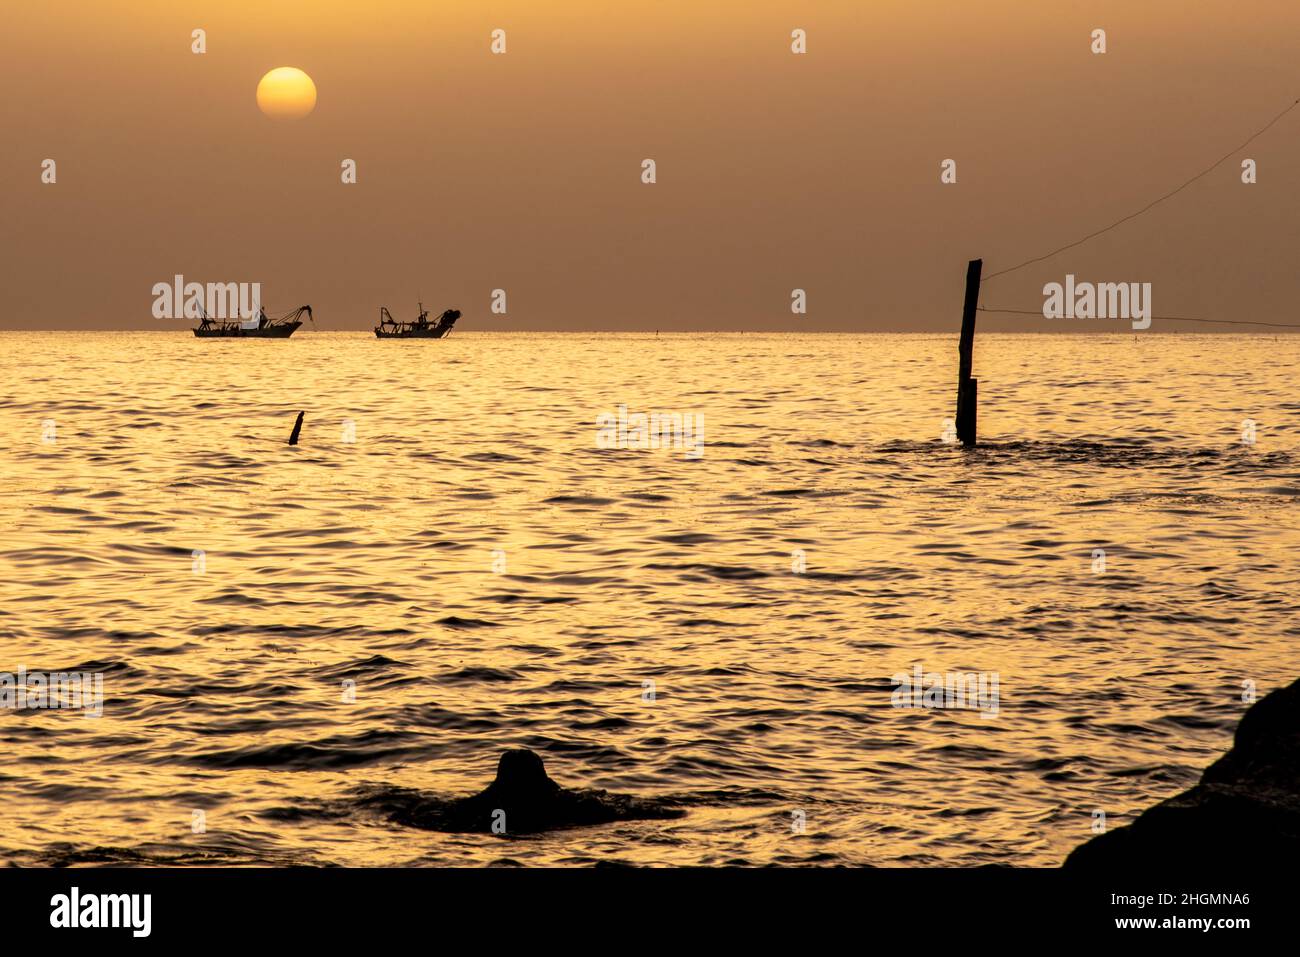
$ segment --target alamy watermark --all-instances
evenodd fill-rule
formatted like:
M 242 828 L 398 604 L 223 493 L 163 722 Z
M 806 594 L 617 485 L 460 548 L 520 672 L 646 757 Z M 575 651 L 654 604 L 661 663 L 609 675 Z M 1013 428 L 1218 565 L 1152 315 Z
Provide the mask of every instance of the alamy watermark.
M 999 672 L 925 672 L 918 663 L 910 673 L 903 672 L 892 675 L 890 680 L 895 686 L 890 703 L 894 708 L 958 709 L 979 710 L 984 716 L 996 716 L 999 712 Z
M 705 425 L 703 413 L 656 412 L 652 413 L 629 413 L 627 404 L 619 404 L 617 413 L 600 413 L 596 418 L 596 446 L 601 449 L 659 449 L 674 448 L 683 451 L 683 457 L 690 459 L 702 458 Z
M 100 717 L 103 712 L 103 672 L 29 672 L 20 667 L 16 673 L 0 672 L 0 708 L 19 709 L 68 709 L 85 711 L 85 717 Z
M 1046 319 L 1131 319 L 1132 329 L 1145 330 L 1151 326 L 1151 283 L 1077 283 L 1073 274 L 1068 274 L 1064 283 L 1048 283 L 1043 288 L 1044 297 L 1043 314 Z
M 49 919 L 50 926 L 54 928 L 123 928 L 131 930 L 133 938 L 150 937 L 152 896 L 147 893 L 98 894 L 81 892 L 78 886 L 72 886 L 68 894 L 57 894 L 50 898 L 51 913 Z
M 151 291 L 154 297 L 152 313 L 156 319 L 242 319 L 256 322 L 262 309 L 261 283 L 235 282 L 213 283 L 185 282 L 183 275 L 176 274 L 171 283 L 161 282 L 154 284 Z

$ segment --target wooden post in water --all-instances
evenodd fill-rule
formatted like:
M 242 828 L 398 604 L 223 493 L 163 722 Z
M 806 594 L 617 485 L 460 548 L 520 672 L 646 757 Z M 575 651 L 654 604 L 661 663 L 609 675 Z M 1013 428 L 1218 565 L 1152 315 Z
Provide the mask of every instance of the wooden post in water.
M 301 410 L 298 415 L 290 437 L 287 444 L 294 446 L 298 444 L 299 437 L 305 413 Z
M 977 403 L 978 381 L 972 377 L 973 343 L 982 264 L 982 259 L 969 260 L 966 282 L 961 331 L 959 343 L 959 377 L 957 393 L 955 426 L 958 437 L 965 447 L 974 447 L 977 443 Z

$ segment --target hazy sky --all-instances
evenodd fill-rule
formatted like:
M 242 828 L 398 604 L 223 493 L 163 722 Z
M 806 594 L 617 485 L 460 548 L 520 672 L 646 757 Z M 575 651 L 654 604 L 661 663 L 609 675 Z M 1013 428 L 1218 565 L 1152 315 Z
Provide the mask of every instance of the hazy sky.
M 956 330 L 966 259 L 982 255 L 990 272 L 1063 244 L 1142 206 L 1230 150 L 1300 95 L 1300 8 L 1294 0 L 1097 2 L 882 0 L 610 3 L 606 0 L 528 2 L 277 0 L 7 3 L 0 38 L 2 328 L 186 328 L 151 316 L 152 286 L 179 273 L 193 281 L 259 281 L 272 314 L 312 303 L 320 329 L 368 328 L 382 304 L 410 319 L 418 296 L 432 309 L 462 308 L 461 329 L 655 329 Z M 1155 313 L 1300 321 L 1296 252 L 1300 226 L 1300 108 L 1245 151 L 1162 207 L 1082 248 L 984 286 L 985 304 L 1040 309 L 1046 281 L 1151 281 Z M 265 71 L 285 64 L 306 70 L 320 93 L 315 113 L 300 121 L 275 121 L 259 113 L 253 93 Z M 981 317 L 981 329 L 1080 330 L 1083 322 Z M 1258 184 L 1240 183 L 1240 158 L 1258 161 Z M 508 315 L 489 313 L 492 289 L 506 289 Z M 807 290 L 808 315 L 790 314 L 792 289 Z M 41 184 L 41 160 L 57 160 L 57 184 Z M 940 183 L 940 162 L 957 160 L 957 184 Z M 808 54 L 792 54 L 790 32 L 806 29 Z M 1107 30 L 1107 54 L 1090 52 L 1092 29 Z M 494 28 L 507 30 L 507 54 L 489 52 Z M 356 185 L 339 182 L 344 158 L 358 164 Z M 657 161 L 657 184 L 640 182 L 644 158 Z M 207 53 L 191 53 L 193 29 L 207 30 Z

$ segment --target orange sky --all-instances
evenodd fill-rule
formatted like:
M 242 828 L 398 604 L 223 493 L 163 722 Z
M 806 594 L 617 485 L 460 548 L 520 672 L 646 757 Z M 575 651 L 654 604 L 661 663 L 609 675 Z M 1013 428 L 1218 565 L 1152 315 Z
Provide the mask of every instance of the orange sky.
M 1230 150 L 1300 94 L 1300 8 L 1293 0 L 1093 2 L 887 0 L 614 4 L 594 0 L 395 2 L 48 2 L 8 6 L 0 42 L 3 307 L 0 328 L 186 328 L 151 316 L 152 286 L 179 273 L 194 281 L 259 281 L 271 313 L 311 302 L 320 328 L 369 328 L 381 303 L 411 319 L 417 295 L 432 309 L 462 308 L 461 329 L 758 329 L 955 331 L 967 258 L 983 255 L 989 272 L 1065 243 L 1142 206 Z M 1259 161 L 1259 184 L 1242 186 L 1236 157 L 1166 205 L 1078 250 L 984 287 L 985 304 L 1039 309 L 1042 284 L 1073 272 L 1082 280 L 1152 282 L 1155 313 L 1296 321 L 1300 109 L 1243 153 Z M 320 91 L 317 111 L 301 122 L 270 121 L 257 110 L 253 92 L 263 72 L 287 64 L 307 70 Z M 981 329 L 1062 330 L 1046 320 L 981 317 Z M 790 291 L 807 289 L 808 316 L 790 315 Z M 507 290 L 509 315 L 489 314 L 490 291 Z M 508 54 L 490 55 L 489 32 L 507 29 Z M 939 162 L 957 159 L 958 184 L 939 183 Z M 1106 28 L 1110 52 L 1093 56 L 1088 34 Z M 793 28 L 808 30 L 808 55 L 790 53 Z M 342 159 L 357 160 L 358 184 L 339 183 Z M 659 183 L 640 183 L 640 162 L 656 159 Z M 208 53 L 190 53 L 191 30 L 207 30 Z M 58 183 L 40 183 L 40 162 L 57 160 Z

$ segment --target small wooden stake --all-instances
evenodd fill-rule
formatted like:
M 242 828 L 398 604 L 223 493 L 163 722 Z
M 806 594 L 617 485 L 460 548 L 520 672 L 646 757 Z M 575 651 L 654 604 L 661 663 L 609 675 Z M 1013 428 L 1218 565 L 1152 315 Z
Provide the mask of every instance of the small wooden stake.
M 959 375 L 955 421 L 957 436 L 965 447 L 974 447 L 977 443 L 977 380 L 972 378 L 973 344 L 982 262 L 981 258 L 969 261 L 967 274 L 959 348 Z
M 299 437 L 304 418 L 305 412 L 300 411 L 288 441 L 289 446 L 293 446 L 298 444 Z

